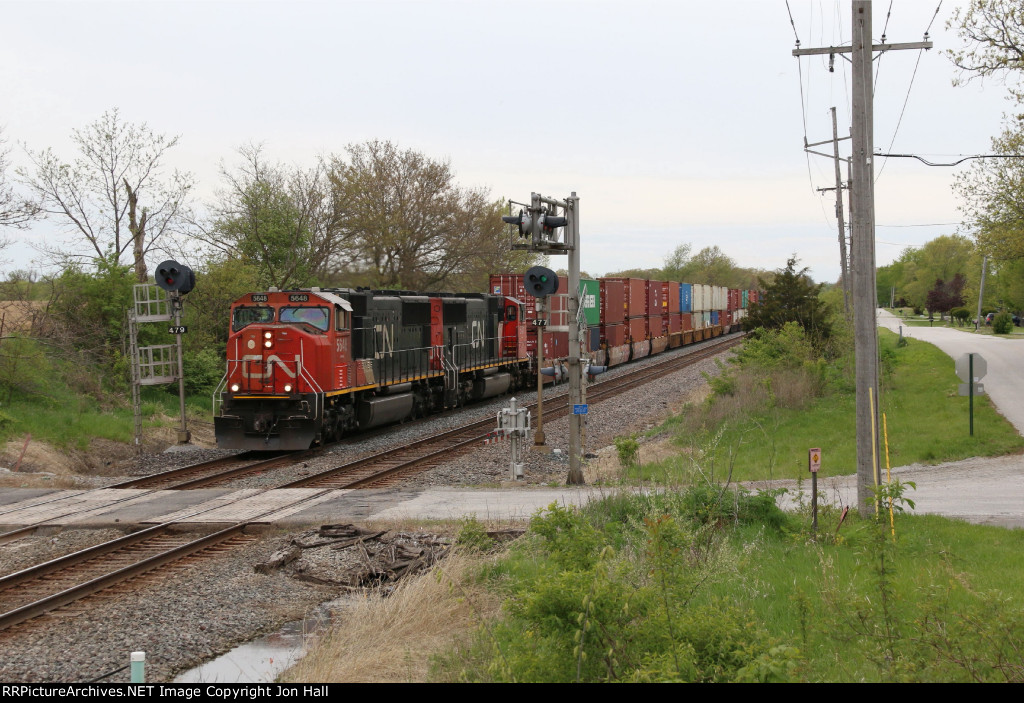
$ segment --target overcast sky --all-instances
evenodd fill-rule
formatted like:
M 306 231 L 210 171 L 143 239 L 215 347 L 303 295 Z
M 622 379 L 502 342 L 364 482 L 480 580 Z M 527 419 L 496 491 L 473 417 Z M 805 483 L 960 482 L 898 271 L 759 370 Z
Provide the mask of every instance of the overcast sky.
M 697 1 L 554 0 L 259 2 L 58 2 L 0 2 L 4 25 L 0 45 L 0 118 L 15 164 L 25 164 L 21 143 L 74 159 L 68 136 L 116 106 L 124 119 L 180 138 L 169 163 L 197 175 L 200 198 L 210 198 L 218 185 L 218 166 L 242 144 L 261 141 L 270 157 L 299 166 L 311 166 L 319 153 L 340 153 L 348 143 L 381 138 L 450 162 L 461 185 L 487 188 L 494 197 L 526 201 L 533 190 L 560 199 L 575 191 L 580 196 L 582 268 L 595 276 L 626 268 L 659 266 L 677 244 L 717 245 L 740 265 L 776 269 L 795 251 L 817 280 L 836 280 L 839 269 L 833 194 L 814 191 L 835 184 L 832 160 L 803 154 L 804 135 L 812 142 L 831 138 L 830 106 L 838 107 L 840 135 L 849 135 L 849 62 L 838 58 L 831 74 L 827 57 L 793 58 L 796 35 L 804 48 L 850 43 L 850 0 L 741 0 Z M 1009 105 L 999 82 L 953 88 L 954 68 L 942 52 L 958 44 L 945 22 L 959 3 L 934 0 L 874 0 L 874 39 L 880 43 L 884 25 L 887 42 L 920 42 L 930 22 L 933 51 L 893 51 L 876 60 L 875 146 L 884 153 L 916 153 L 935 160 L 946 155 L 987 153 Z M 956 231 L 961 216 L 950 184 L 967 167 L 929 168 L 912 159 L 879 161 L 876 198 L 878 265 L 888 264 L 902 249 Z M 31 267 L 35 253 L 22 243 L 7 249 L 5 270 Z M 51 221 L 16 239 L 53 238 L 60 223 Z

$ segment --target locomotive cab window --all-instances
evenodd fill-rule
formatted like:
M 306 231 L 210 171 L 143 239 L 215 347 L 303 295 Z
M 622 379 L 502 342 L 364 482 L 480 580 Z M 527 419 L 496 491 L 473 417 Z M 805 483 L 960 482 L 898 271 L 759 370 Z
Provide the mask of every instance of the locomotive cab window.
M 346 331 L 350 329 L 351 325 L 351 312 L 339 307 L 335 309 L 336 318 L 335 327 L 336 331 Z
M 515 321 L 517 318 L 517 311 L 515 306 L 510 306 L 507 308 L 506 321 Z
M 274 322 L 275 312 L 274 308 L 268 307 L 239 307 L 234 310 L 232 321 L 232 330 L 236 332 L 251 324 L 265 324 Z
M 280 322 L 294 324 L 307 324 L 322 332 L 326 332 L 329 327 L 329 316 L 327 308 L 323 307 L 283 307 L 280 312 Z

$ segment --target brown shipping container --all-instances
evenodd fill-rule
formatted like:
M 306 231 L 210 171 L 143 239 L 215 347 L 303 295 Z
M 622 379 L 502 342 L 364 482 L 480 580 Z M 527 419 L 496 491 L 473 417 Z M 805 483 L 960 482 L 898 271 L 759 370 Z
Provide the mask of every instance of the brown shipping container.
M 599 279 L 600 319 L 603 324 L 619 324 L 623 322 L 625 309 L 624 286 L 622 279 Z
M 621 323 L 612 325 L 603 324 L 600 326 L 601 332 L 601 337 L 604 343 L 610 348 L 624 346 L 626 343 L 625 325 Z
M 664 298 L 661 281 L 648 280 L 646 282 L 647 300 L 645 314 L 650 315 L 660 314 L 663 312 L 662 307 L 662 302 Z
M 660 314 L 648 315 L 648 333 L 650 337 L 657 337 L 664 336 L 665 332 L 665 320 L 663 315 Z
M 682 327 L 684 332 L 690 331 L 693 329 L 692 318 L 692 313 L 681 313 Z
M 628 328 L 628 335 L 632 341 L 638 341 L 646 338 L 647 330 L 647 317 L 635 317 L 628 320 L 626 324 Z
M 669 333 L 674 334 L 682 331 L 682 313 L 675 312 L 677 313 L 669 313 L 668 317 L 669 325 Z
M 647 283 L 646 279 L 630 278 L 625 279 L 621 279 L 624 283 L 625 302 L 624 302 L 626 318 L 633 318 L 642 316 L 646 314 L 647 301 L 646 298 L 646 287 Z
M 670 313 L 680 313 L 680 283 L 676 282 L 668 282 L 664 284 L 663 299 L 663 303 L 666 307 L 666 311 Z

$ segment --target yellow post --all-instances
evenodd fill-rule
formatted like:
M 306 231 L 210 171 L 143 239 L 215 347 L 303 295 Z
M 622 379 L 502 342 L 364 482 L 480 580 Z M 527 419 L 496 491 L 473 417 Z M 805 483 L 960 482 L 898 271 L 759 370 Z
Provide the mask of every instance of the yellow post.
M 887 472 L 886 479 L 887 484 L 891 482 L 891 475 L 889 453 L 887 431 L 887 421 L 886 414 L 882 413 L 883 425 L 883 432 L 885 449 L 886 469 Z M 891 529 L 891 534 L 895 539 L 893 505 L 892 497 L 890 494 L 889 501 L 889 510 Z
M 873 388 L 868 387 L 869 401 L 869 406 L 871 418 L 871 450 L 873 475 L 876 489 L 877 489 L 879 480 L 877 449 L 877 434 L 875 406 Z M 878 505 L 876 500 L 875 504 L 876 516 L 878 513 Z

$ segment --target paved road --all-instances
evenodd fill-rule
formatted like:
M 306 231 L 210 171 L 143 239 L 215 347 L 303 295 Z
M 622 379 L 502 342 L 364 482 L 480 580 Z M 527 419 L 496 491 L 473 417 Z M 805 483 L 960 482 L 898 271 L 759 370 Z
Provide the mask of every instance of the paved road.
M 902 325 L 901 319 L 885 310 L 878 310 L 878 325 L 898 333 L 901 327 L 904 336 L 933 344 L 946 353 L 954 360 L 967 353 L 980 353 L 987 363 L 987 374 L 982 380 L 986 392 L 999 410 L 1015 427 L 1024 436 L 1024 340 L 977 334 L 944 327 L 917 327 Z

